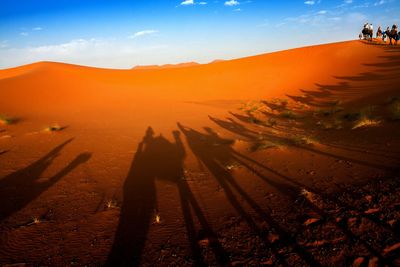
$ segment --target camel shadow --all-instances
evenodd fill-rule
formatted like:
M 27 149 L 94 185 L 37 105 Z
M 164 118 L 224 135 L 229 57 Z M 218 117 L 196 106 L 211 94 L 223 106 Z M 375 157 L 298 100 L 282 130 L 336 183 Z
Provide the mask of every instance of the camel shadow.
M 278 220 L 273 217 L 268 209 L 267 210 L 260 205 L 240 186 L 231 173 L 226 167 L 234 162 L 238 163 L 263 181 L 277 190 L 282 195 L 289 197 L 292 204 L 290 212 L 295 214 L 297 218 L 306 218 L 304 211 L 310 211 L 316 213 L 325 222 L 331 223 L 348 238 L 350 243 L 359 243 L 366 248 L 369 252 L 377 257 L 384 262 L 389 264 L 391 260 L 383 256 L 376 247 L 362 237 L 357 236 L 347 225 L 336 221 L 337 218 L 328 213 L 322 206 L 329 205 L 336 208 L 340 205 L 342 209 L 352 213 L 362 211 L 348 203 L 328 194 L 322 192 L 313 186 L 308 186 L 297 181 L 233 149 L 231 141 L 220 137 L 215 131 L 210 128 L 204 128 L 207 133 L 203 133 L 179 124 L 177 125 L 186 137 L 190 148 L 202 164 L 208 169 L 224 191 L 227 199 L 232 206 L 245 221 L 254 233 L 264 240 L 281 264 L 285 265 L 285 259 L 276 249 L 276 244 L 272 244 L 268 243 L 265 230 L 259 228 L 251 215 L 246 209 L 244 205 L 239 201 L 238 196 L 266 222 L 282 237 L 282 245 L 285 247 L 291 247 L 302 259 L 306 263 L 312 266 L 319 266 L 320 264 L 313 256 L 311 252 L 295 241 L 294 236 L 298 235 L 298 232 L 287 231 Z M 393 232 L 390 226 L 376 217 L 365 214 L 359 215 L 388 231 Z M 316 203 L 305 196 L 304 192 L 310 192 L 319 198 L 320 202 Z M 318 151 L 313 150 L 311 151 L 317 153 Z
M 250 159 L 234 150 L 232 146 L 233 141 L 219 137 L 217 133 L 210 128 L 205 127 L 206 134 L 184 126 L 178 123 L 179 129 L 183 132 L 192 151 L 198 159 L 211 173 L 223 190 L 229 203 L 246 222 L 254 234 L 260 237 L 263 241 L 271 250 L 279 260 L 281 264 L 286 264 L 284 259 L 277 250 L 274 245 L 267 240 L 267 233 L 258 226 L 251 215 L 237 197 L 238 195 L 266 222 L 277 231 L 286 245 L 292 247 L 306 263 L 312 266 L 319 266 L 319 263 L 313 258 L 311 254 L 304 249 L 295 242 L 293 236 L 282 228 L 276 220 L 266 211 L 240 186 L 227 168 L 231 164 L 238 163 L 248 169 L 269 184 L 294 200 L 299 196 L 300 189 L 289 183 L 276 181 L 265 176 L 250 166 L 246 161 Z
M 37 161 L 25 168 L 17 171 L 5 177 L 0 180 L 0 201 L 2 204 L 0 207 L 0 221 L 2 221 L 23 208 L 29 203 L 38 197 L 38 196 L 57 182 L 70 172 L 80 165 L 86 162 L 90 159 L 91 155 L 90 153 L 83 153 L 79 155 L 64 168 L 47 180 L 42 182 L 38 182 L 42 174 L 51 164 L 65 146 L 70 143 L 73 139 L 69 139 L 56 147 L 43 157 Z
M 173 132 L 175 143 L 170 142 L 162 136 L 154 136 L 154 132 L 152 128 L 148 127 L 145 136 L 139 145 L 123 187 L 123 203 L 121 209 L 120 220 L 116 232 L 113 245 L 105 266 L 139 266 L 140 264 L 150 224 L 154 221 L 154 217 L 157 210 L 156 187 L 155 183 L 156 179 L 165 180 L 176 185 L 178 189 L 180 202 L 191 249 L 193 261 L 196 266 L 206 266 L 203 260 L 199 244 L 200 238 L 208 238 L 217 260 L 222 265 L 227 264 L 227 256 L 218 242 L 216 236 L 211 227 L 208 223 L 201 209 L 184 177 L 183 166 L 183 161 L 185 157 L 185 151 L 178 131 Z M 200 222 L 202 229 L 196 233 L 194 220 L 191 210 Z

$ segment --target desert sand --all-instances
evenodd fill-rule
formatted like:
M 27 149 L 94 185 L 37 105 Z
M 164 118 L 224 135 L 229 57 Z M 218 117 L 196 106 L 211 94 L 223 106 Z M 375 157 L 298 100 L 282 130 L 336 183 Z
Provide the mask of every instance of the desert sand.
M 101 69 L 51 62 L 42 62 L 0 71 L 0 157 L 0 265 L 17 264 L 24 266 L 285 266 L 371 266 L 399 264 L 400 204 L 399 180 L 400 152 L 400 47 L 362 41 L 350 41 L 295 49 L 233 60 L 159 67 L 143 67 L 126 70 Z

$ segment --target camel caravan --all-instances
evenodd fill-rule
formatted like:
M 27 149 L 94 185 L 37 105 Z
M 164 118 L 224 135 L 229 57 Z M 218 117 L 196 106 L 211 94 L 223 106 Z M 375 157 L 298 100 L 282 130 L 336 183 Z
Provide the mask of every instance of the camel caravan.
M 381 38 L 384 43 L 386 43 L 388 38 L 389 40 L 389 44 L 393 46 L 393 40 L 392 42 L 393 39 L 396 46 L 400 36 L 398 32 L 398 27 L 397 25 L 393 25 L 391 30 L 389 26 L 385 31 L 383 31 L 380 25 L 378 28 L 376 34 L 376 38 L 379 39 Z M 372 41 L 374 32 L 373 25 L 374 24 L 365 23 L 362 31 L 359 36 L 360 40 L 361 39 Z

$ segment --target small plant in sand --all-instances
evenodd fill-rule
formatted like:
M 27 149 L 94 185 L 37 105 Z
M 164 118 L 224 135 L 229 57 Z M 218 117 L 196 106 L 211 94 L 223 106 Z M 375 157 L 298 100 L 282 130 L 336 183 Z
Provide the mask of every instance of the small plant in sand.
M 28 226 L 38 224 L 41 222 L 39 217 L 35 216 L 34 215 L 31 219 L 31 221 L 27 224 Z
M 263 150 L 274 148 L 278 148 L 280 145 L 276 143 L 266 140 L 260 140 L 252 145 L 250 149 L 253 152 Z
M 15 120 L 6 116 L 2 115 L 0 115 L 0 124 L 9 125 L 14 123 L 15 121 Z
M 381 121 L 374 119 L 370 119 L 366 117 L 363 117 L 359 120 L 358 120 L 352 128 L 353 129 L 363 128 L 370 127 L 378 126 L 381 122 Z
M 312 145 L 317 142 L 311 138 L 307 136 L 299 135 L 297 135 L 293 137 L 292 136 L 291 141 L 296 145 Z
M 241 165 L 236 162 L 232 162 L 234 163 L 227 164 L 225 167 L 226 170 L 231 171 L 231 170 L 236 169 L 240 167 L 240 166 Z
M 259 103 L 253 102 L 247 102 L 249 103 L 244 103 L 242 107 L 239 108 L 239 110 L 244 111 L 242 112 L 246 113 L 249 118 L 249 122 L 252 123 L 260 123 L 261 121 L 257 119 L 254 115 L 260 108 Z
M 52 124 L 54 125 L 49 126 L 44 129 L 44 131 L 49 132 L 58 132 L 63 130 L 65 128 L 63 127 L 58 124 Z
M 157 213 L 155 216 L 155 222 L 156 224 L 160 224 L 161 222 L 161 218 L 159 214 Z
M 112 209 L 117 207 L 117 202 L 114 200 L 111 200 L 107 201 L 106 205 L 107 209 Z
M 315 197 L 314 193 L 313 193 L 308 190 L 304 188 L 303 188 L 300 193 L 300 195 L 304 197 L 311 202 L 314 202 Z

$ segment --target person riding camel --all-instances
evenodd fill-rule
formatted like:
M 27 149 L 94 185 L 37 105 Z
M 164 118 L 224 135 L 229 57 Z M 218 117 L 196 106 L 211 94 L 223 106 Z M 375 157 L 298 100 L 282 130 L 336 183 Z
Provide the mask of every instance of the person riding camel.
M 386 39 L 390 33 L 390 29 L 388 26 L 385 31 L 383 33 L 382 39 L 385 43 L 386 41 Z
M 380 38 L 383 34 L 383 32 L 381 26 L 379 26 L 377 31 L 376 34 L 376 38 Z

